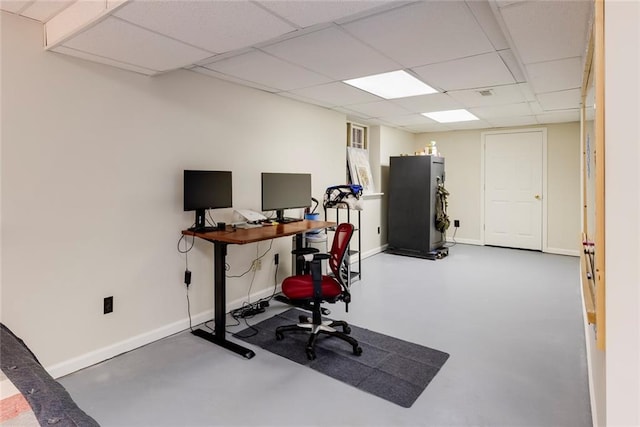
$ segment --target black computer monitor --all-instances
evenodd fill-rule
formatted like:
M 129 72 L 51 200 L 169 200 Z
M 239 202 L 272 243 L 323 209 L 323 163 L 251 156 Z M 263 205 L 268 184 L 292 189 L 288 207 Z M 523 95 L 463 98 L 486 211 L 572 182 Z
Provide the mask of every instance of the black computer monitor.
M 284 217 L 284 209 L 303 208 L 311 206 L 311 199 L 312 195 L 311 184 L 311 174 L 305 173 L 262 173 L 261 179 L 262 187 L 262 211 L 276 211 L 276 222 L 290 222 L 298 219 L 288 218 Z
M 226 208 L 232 207 L 232 171 L 184 170 L 183 183 L 184 181 L 184 211 L 195 211 L 195 226 L 189 230 L 199 231 L 205 229 L 205 213 L 207 209 Z

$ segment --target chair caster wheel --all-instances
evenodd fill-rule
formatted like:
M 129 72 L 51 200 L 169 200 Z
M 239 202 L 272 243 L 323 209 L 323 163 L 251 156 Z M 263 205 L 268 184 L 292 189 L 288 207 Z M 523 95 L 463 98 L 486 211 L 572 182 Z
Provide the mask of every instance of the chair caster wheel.
M 310 360 L 314 360 L 316 359 L 316 355 L 314 349 L 312 348 L 306 348 L 306 354 L 308 359 Z
M 278 340 L 282 340 L 284 339 L 284 335 L 282 333 L 278 332 L 276 332 L 276 339 Z
M 353 351 L 354 355 L 359 356 L 364 352 L 360 346 L 356 346 Z
M 351 332 L 351 328 L 348 326 L 344 326 L 343 329 L 343 333 L 348 334 L 352 333 Z
M 308 316 L 302 315 L 300 315 L 299 318 L 299 323 L 311 323 L 311 322 Z

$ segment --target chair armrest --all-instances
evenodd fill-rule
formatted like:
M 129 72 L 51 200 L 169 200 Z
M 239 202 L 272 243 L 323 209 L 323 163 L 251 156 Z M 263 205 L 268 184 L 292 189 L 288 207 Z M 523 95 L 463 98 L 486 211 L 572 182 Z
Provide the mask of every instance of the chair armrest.
M 315 260 L 319 260 L 328 259 L 330 258 L 330 254 L 324 253 L 312 253 L 310 254 L 306 254 L 298 256 L 298 259 L 303 259 L 307 262 L 311 262 Z

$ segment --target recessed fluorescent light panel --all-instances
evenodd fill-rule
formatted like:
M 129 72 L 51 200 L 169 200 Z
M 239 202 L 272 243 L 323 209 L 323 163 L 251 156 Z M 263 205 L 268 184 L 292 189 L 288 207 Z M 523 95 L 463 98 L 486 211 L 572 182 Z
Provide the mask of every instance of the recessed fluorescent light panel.
M 447 123 L 468 121 L 479 120 L 477 117 L 468 111 L 463 109 L 459 109 L 455 110 L 451 110 L 434 112 L 424 113 L 421 114 L 436 121 L 440 123 Z
M 343 82 L 368 92 L 386 99 L 394 99 L 436 93 L 437 91 L 401 69 L 397 71 L 390 72 L 354 79 L 346 80 Z

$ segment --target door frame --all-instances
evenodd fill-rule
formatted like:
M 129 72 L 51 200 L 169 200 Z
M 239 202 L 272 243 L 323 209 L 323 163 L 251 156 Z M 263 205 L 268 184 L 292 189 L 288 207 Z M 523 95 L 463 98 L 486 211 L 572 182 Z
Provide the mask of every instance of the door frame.
M 480 239 L 481 245 L 485 246 L 485 160 L 486 138 L 488 135 L 525 133 L 538 132 L 542 132 L 542 225 L 542 246 L 542 252 L 548 252 L 547 239 L 547 204 L 546 199 L 547 193 L 547 128 L 521 128 L 517 129 L 481 132 L 481 161 L 480 170 L 481 174 L 480 187 L 480 199 L 481 203 L 480 216 L 481 222 Z

